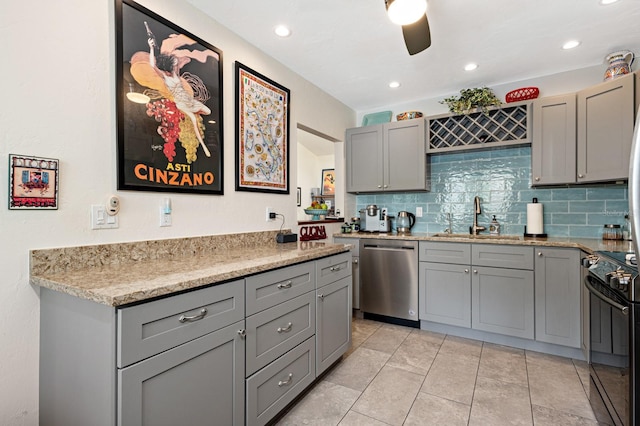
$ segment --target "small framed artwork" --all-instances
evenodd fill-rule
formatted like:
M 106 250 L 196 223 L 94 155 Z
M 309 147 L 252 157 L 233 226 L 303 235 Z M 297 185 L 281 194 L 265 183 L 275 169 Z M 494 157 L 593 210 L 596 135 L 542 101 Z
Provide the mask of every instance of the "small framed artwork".
M 335 169 L 322 169 L 322 195 L 335 195 Z
M 30 156 L 9 154 L 9 209 L 13 210 L 26 209 L 58 209 L 58 191 L 59 169 L 59 160 L 55 159 L 45 158 Z
M 236 191 L 248 191 L 289 194 L 289 126 L 290 92 L 286 87 L 236 61 L 235 74 L 236 100 Z
M 127 190 L 210 194 L 223 195 L 223 119 L 222 52 L 212 45 L 131 0 L 116 0 L 116 88 L 118 167 L 118 189 Z
M 297 206 L 301 206 L 301 187 L 297 187 Z

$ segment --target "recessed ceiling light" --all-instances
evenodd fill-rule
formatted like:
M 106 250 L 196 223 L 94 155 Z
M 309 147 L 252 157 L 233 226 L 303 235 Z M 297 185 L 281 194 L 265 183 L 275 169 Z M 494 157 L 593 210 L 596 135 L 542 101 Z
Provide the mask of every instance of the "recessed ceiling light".
M 465 71 L 472 71 L 476 69 L 477 69 L 478 65 L 474 63 L 470 63 L 466 65 L 465 64 L 465 68 L 464 66 Z
M 393 81 L 389 83 L 389 87 L 392 88 L 396 88 L 400 87 L 401 84 L 400 83 L 396 81 Z
M 287 27 L 283 25 L 279 25 L 275 27 L 274 31 L 276 34 L 277 35 L 281 37 L 286 37 L 290 36 L 291 32 L 291 30 Z
M 608 5 L 616 2 L 620 0 L 600 0 L 600 4 L 603 5 Z
M 571 40 L 563 44 L 562 48 L 565 50 L 572 49 L 580 45 L 580 41 L 575 40 Z

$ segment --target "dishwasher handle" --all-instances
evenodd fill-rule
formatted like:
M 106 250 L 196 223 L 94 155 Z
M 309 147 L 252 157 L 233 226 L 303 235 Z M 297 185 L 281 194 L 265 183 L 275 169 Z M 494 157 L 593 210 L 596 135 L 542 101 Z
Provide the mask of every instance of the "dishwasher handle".
M 415 247 L 411 246 L 391 246 L 376 244 L 364 244 L 364 248 L 366 249 L 377 250 L 394 251 L 415 250 Z

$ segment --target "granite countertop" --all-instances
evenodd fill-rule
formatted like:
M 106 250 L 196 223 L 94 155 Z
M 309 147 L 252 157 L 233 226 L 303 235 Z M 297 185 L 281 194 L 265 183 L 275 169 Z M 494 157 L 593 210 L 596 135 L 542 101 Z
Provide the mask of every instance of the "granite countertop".
M 258 239 L 247 238 L 247 234 L 241 234 L 172 240 L 165 240 L 31 251 L 31 266 L 30 284 L 39 286 L 110 306 L 119 306 L 191 289 L 231 280 L 273 269 L 348 251 L 350 246 L 322 241 L 314 241 L 280 244 L 275 243 L 275 235 L 266 232 L 268 238 Z
M 449 236 L 437 236 L 445 233 L 432 234 L 434 233 L 416 233 L 408 234 L 355 232 L 357 233 L 336 233 L 332 237 L 362 239 L 390 239 L 418 241 L 426 241 L 493 244 L 522 245 L 546 247 L 577 248 L 589 253 L 597 251 L 632 252 L 633 248 L 631 241 L 618 240 L 618 241 L 589 238 L 550 237 L 544 238 L 531 238 L 518 235 L 509 235 L 491 236 L 487 234 L 483 235 L 474 236 L 467 234 L 452 234 Z

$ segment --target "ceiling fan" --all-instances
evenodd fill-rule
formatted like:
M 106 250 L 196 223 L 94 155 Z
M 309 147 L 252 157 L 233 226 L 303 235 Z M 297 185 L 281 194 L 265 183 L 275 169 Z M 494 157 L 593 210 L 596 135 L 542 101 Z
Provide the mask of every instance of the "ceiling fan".
M 408 51 L 410 55 L 414 55 L 428 48 L 431 44 L 431 38 L 429 25 L 426 13 L 427 5 L 425 0 L 385 0 L 385 5 L 388 15 L 392 22 L 402 26 L 403 37 Z

